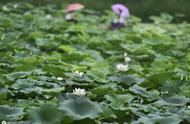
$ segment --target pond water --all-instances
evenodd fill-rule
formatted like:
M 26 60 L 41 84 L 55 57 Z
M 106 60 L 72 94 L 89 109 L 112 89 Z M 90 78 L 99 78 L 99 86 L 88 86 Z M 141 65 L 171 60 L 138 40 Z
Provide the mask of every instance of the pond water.
M 99 11 L 103 11 L 106 9 L 110 9 L 111 4 L 116 3 L 122 3 L 128 6 L 129 9 L 132 14 L 139 17 L 144 21 L 149 21 L 149 16 L 154 15 L 158 15 L 161 13 L 167 13 L 171 14 L 175 17 L 174 22 L 179 22 L 186 21 L 190 22 L 190 13 L 189 9 L 190 5 L 190 0 L 147 0 L 98 0 L 94 1 L 84 0 L 37 0 L 39 1 L 33 0 L 1 0 L 0 4 L 1 3 L 10 2 L 23 2 L 21 1 L 27 2 L 25 1 L 31 2 L 37 5 L 50 4 L 55 3 L 62 4 L 66 4 L 75 2 L 79 2 L 84 4 L 88 7 L 86 8 L 95 9 Z

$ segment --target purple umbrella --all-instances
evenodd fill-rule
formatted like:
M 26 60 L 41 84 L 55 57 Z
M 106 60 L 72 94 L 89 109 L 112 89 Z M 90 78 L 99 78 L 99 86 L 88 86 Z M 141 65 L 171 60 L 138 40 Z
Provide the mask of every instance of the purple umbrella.
M 119 21 L 120 23 L 124 23 L 126 18 L 130 17 L 129 16 L 129 11 L 127 7 L 125 5 L 121 4 L 118 3 L 118 4 L 111 5 L 113 6 L 111 7 L 113 12 L 115 12 L 119 17 Z

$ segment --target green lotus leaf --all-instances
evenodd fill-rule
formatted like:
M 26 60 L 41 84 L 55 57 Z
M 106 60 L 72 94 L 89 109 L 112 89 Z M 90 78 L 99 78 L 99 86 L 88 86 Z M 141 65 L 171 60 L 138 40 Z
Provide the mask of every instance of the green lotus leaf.
M 90 101 L 89 99 L 83 96 L 76 96 L 76 97 L 68 99 L 60 103 L 58 108 L 66 115 L 70 116 L 74 120 L 80 120 L 86 118 L 94 119 L 97 118 L 102 111 L 101 107 L 98 103 Z
M 16 107 L 12 107 L 7 105 L 0 105 L 0 121 L 6 120 L 10 120 L 8 121 L 13 120 L 19 120 L 20 118 L 20 117 L 24 115 L 23 108 Z
M 151 95 L 146 89 L 137 85 L 135 85 L 131 87 L 130 86 L 129 90 L 134 93 L 140 95 L 144 97 L 150 97 Z
M 121 110 L 126 109 L 125 106 L 125 104 L 127 104 L 131 102 L 135 97 L 133 95 L 127 94 L 123 94 L 121 95 L 117 94 L 114 94 L 110 95 L 106 95 L 105 98 L 112 103 L 108 104 L 113 108 L 117 110 Z
M 28 115 L 32 120 L 33 123 L 48 124 L 55 124 L 60 123 L 61 119 L 61 114 L 59 110 L 58 110 L 56 105 L 52 103 L 47 103 L 40 105 L 39 108 L 32 108 L 29 110 L 28 111 Z

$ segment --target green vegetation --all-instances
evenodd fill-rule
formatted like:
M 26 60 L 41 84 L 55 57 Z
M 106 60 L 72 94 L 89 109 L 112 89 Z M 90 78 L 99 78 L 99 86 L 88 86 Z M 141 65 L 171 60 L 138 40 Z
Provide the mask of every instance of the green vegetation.
M 142 124 L 140 123 L 149 124 L 186 124 L 190 123 L 190 54 L 190 24 L 185 23 L 177 24 L 170 24 L 173 17 L 167 14 L 163 14 L 159 17 L 150 17 L 155 22 L 151 24 L 142 23 L 139 18 L 132 16 L 127 22 L 126 28 L 112 31 L 107 29 L 114 15 L 109 11 L 106 11 L 104 15 L 98 16 L 94 10 L 84 10 L 81 14 L 77 12 L 78 23 L 66 22 L 64 19 L 64 8 L 60 6 L 49 5 L 38 7 L 25 3 L 21 4 L 8 4 L 1 6 L 0 19 L 0 117 L 0 121 L 42 124 L 114 124 Z M 124 54 L 126 51 L 131 60 L 128 64 L 130 69 L 124 72 L 117 70 L 116 65 L 120 63 L 124 63 Z M 72 93 L 75 88 L 85 89 L 87 93 L 85 96 L 77 96 Z
M 99 11 L 103 11 L 107 9 L 110 9 L 110 6 L 114 3 L 122 3 L 128 6 L 129 9 L 132 14 L 141 18 L 143 21 L 150 22 L 149 17 L 149 16 L 156 15 L 158 16 L 162 12 L 171 14 L 176 17 L 173 21 L 174 22 L 179 22 L 186 21 L 190 22 L 190 10 L 189 12 L 190 1 L 188 0 L 98 0 L 94 1 L 84 0 L 27 0 L 36 5 L 53 4 L 57 3 L 59 4 L 63 4 L 63 6 L 69 3 L 78 2 L 85 4 L 88 9 L 94 9 Z M 1 0 L 1 2 L 22 2 L 26 0 L 24 0 Z

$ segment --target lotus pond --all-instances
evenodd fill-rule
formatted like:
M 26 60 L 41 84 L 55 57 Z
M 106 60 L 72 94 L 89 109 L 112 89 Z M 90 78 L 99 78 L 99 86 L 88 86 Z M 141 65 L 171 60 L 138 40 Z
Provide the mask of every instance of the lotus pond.
M 68 22 L 64 19 L 64 7 L 61 6 L 49 5 L 38 7 L 26 3 L 12 4 L 1 5 L 0 16 L 0 118 L 0 122 L 20 124 L 186 124 L 190 123 L 190 48 L 190 24 L 186 23 L 175 24 L 171 24 L 172 16 L 163 13 L 160 17 L 151 16 L 155 23 L 143 23 L 139 17 L 132 16 L 128 19 L 126 28 L 110 31 L 108 27 L 114 15 L 110 10 L 101 13 L 91 10 L 85 10 L 80 13 L 77 13 L 78 23 Z M 129 59 L 127 71 L 118 70 L 118 64 L 125 63 L 126 55 Z M 84 94 L 79 96 L 72 93 L 75 88 L 85 89 Z

